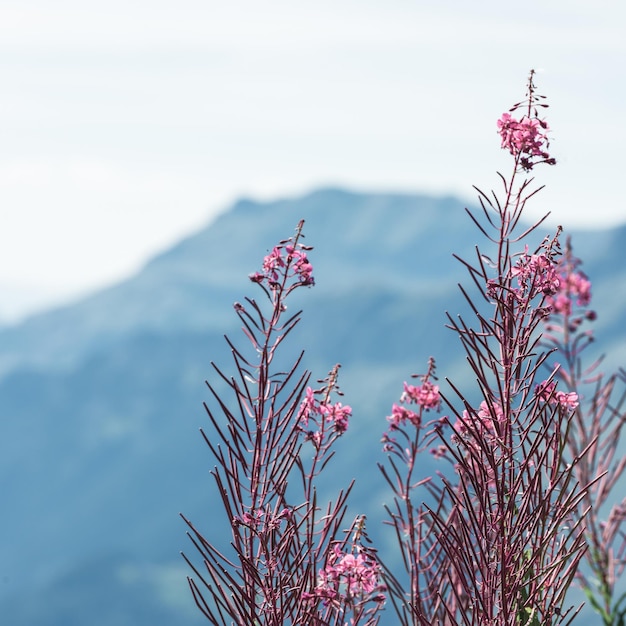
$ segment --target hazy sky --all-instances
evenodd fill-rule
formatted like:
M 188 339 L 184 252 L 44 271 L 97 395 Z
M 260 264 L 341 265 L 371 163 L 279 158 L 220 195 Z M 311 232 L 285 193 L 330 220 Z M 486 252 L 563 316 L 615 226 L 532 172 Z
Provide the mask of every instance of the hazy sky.
M 534 208 L 552 211 L 557 223 L 598 227 L 626 222 L 622 182 L 626 169 L 624 109 L 626 85 L 626 4 L 617 1 L 529 0 L 525 3 L 398 0 L 105 0 L 0 0 L 0 313 L 15 314 L 46 303 L 62 302 L 136 272 L 147 257 L 201 226 L 240 195 L 262 198 L 301 194 L 319 185 L 343 185 L 354 189 L 450 192 L 472 199 L 472 183 L 487 188 L 497 183 L 494 170 L 508 171 L 509 161 L 500 148 L 494 125 L 501 112 L 522 97 L 529 68 L 538 68 L 538 91 L 548 96 L 557 168 L 537 169 L 537 177 L 549 186 Z

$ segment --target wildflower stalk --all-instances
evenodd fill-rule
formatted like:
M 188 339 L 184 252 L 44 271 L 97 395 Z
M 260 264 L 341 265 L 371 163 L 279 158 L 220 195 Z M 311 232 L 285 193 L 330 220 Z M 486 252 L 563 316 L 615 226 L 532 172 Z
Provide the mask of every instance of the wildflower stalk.
M 213 401 L 205 406 L 211 429 L 209 433 L 201 432 L 216 464 L 212 473 L 230 531 L 230 543 L 207 538 L 185 517 L 189 536 L 203 562 L 203 569 L 183 555 L 195 575 L 187 579 L 197 606 L 211 624 L 275 626 L 286 624 L 339 625 L 351 616 L 355 624 L 374 625 L 381 598 L 371 600 L 379 592 L 378 567 L 374 551 L 362 544 L 366 536 L 363 528 L 357 537 L 353 529 L 362 523 L 355 521 L 345 534 L 342 530 L 352 483 L 340 491 L 335 500 L 321 507 L 315 482 L 333 456 L 333 444 L 347 429 L 351 408 L 331 399 L 339 393 L 336 365 L 317 391 L 308 387 L 309 373 L 300 369 L 303 352 L 285 369 L 279 349 L 300 320 L 300 312 L 287 314 L 286 300 L 295 289 L 312 286 L 314 281 L 307 253 L 311 248 L 301 243 L 303 222 L 299 223 L 295 236 L 278 244 L 264 259 L 263 270 L 249 276 L 264 292 L 265 303 L 250 299 L 234 305 L 249 349 L 241 348 L 226 337 L 231 352 L 236 376 L 230 377 L 220 367 L 211 364 L 228 393 L 207 382 Z M 324 572 L 325 578 L 318 581 L 318 572 Z

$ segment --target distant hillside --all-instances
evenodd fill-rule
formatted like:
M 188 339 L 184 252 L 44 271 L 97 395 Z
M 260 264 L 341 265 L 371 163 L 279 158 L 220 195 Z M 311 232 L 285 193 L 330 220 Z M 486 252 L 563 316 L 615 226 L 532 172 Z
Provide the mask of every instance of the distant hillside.
M 305 218 L 306 243 L 314 245 L 315 289 L 302 290 L 291 306 L 304 308 L 304 320 L 288 345 L 295 356 L 303 346 L 306 350 L 305 364 L 319 379 L 337 362 L 343 363 L 340 384 L 355 412 L 352 427 L 342 443 L 327 486 L 342 485 L 354 474 L 361 478 L 355 490 L 355 508 L 380 508 L 384 486 L 372 468 L 389 408 L 411 372 L 422 371 L 430 354 L 437 358 L 440 374 L 456 378 L 465 376 L 462 353 L 454 336 L 444 328 L 446 310 L 455 313 L 462 308 L 456 283 L 469 281 L 462 266 L 451 257 L 453 252 L 470 259 L 482 239 L 458 200 L 414 195 L 356 193 L 328 188 L 302 197 L 262 203 L 244 199 L 206 228 L 150 261 L 135 277 L 73 305 L 33 317 L 14 328 L 0 329 L 0 491 L 4 501 L 0 553 L 0 614 L 11 626 L 106 626 L 136 624 L 191 626 L 202 622 L 190 599 L 180 550 L 190 550 L 178 512 L 182 511 L 206 530 L 219 524 L 209 474 L 212 463 L 197 431 L 206 422 L 201 403 L 209 397 L 203 381 L 212 374 L 211 360 L 229 368 L 229 354 L 222 335 L 226 332 L 239 342 L 238 324 L 231 303 L 255 292 L 248 278 L 274 243 L 291 235 L 299 219 Z M 626 228 L 574 235 L 575 251 L 585 258 L 600 316 L 597 329 L 600 349 L 609 345 L 618 358 L 626 354 L 624 267 L 622 252 L 626 243 Z

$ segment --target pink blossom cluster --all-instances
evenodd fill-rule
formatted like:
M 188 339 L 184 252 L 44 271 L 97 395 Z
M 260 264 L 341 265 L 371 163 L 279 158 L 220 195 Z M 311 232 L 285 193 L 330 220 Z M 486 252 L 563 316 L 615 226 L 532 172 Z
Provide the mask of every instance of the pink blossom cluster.
M 409 384 L 404 381 L 404 390 L 400 397 L 400 404 L 394 403 L 392 407 L 392 414 L 386 418 L 390 426 L 390 430 L 395 430 L 402 426 L 408 422 L 418 428 L 421 426 L 421 414 L 423 410 L 440 410 L 441 398 L 438 386 L 425 379 L 422 384 L 418 386 Z M 421 409 L 416 412 L 404 406 L 406 404 L 416 404 Z
M 547 133 L 549 129 L 546 122 L 537 118 L 532 118 L 525 116 L 518 120 L 509 113 L 503 113 L 497 124 L 499 133 L 501 137 L 501 147 L 508 150 L 515 158 L 520 157 L 520 162 L 523 168 L 529 170 L 533 167 L 532 157 L 540 157 L 545 163 L 554 164 L 555 160 L 550 157 L 546 149 L 548 142 Z
M 505 413 L 500 403 L 494 400 L 483 400 L 478 409 L 466 409 L 453 425 L 454 432 L 451 437 L 452 442 L 457 445 L 464 454 L 465 458 L 463 462 L 454 464 L 457 473 L 469 472 L 475 475 L 480 475 L 487 485 L 494 488 L 496 477 L 496 467 L 494 463 L 495 455 L 490 462 L 485 459 L 485 449 L 493 450 L 493 454 L 502 449 L 502 441 L 506 433 Z M 439 447 L 430 451 L 435 458 L 445 457 L 447 452 L 445 448 Z
M 321 444 L 323 436 L 324 424 L 331 424 L 335 433 L 341 435 L 347 431 L 349 423 L 349 419 L 352 414 L 352 408 L 348 405 L 344 406 L 341 402 L 333 403 L 322 402 L 315 397 L 316 392 L 311 387 L 307 387 L 305 398 L 301 404 L 299 414 L 299 424 L 301 429 L 308 434 L 306 438 L 311 439 L 318 448 Z M 311 429 L 311 422 L 317 427 L 317 431 Z
M 314 285 L 313 268 L 309 262 L 306 253 L 307 248 L 300 244 L 294 246 L 291 244 L 279 244 L 273 248 L 271 252 L 265 256 L 262 268 L 263 272 L 257 272 L 250 275 L 250 278 L 253 282 L 260 283 L 267 281 L 271 287 L 280 283 L 281 276 L 295 277 L 300 285 L 306 286 L 310 286 Z
M 405 407 L 394 403 L 392 406 L 392 414 L 386 418 L 389 424 L 391 430 L 395 430 L 402 426 L 407 422 L 408 422 L 418 428 L 421 426 L 421 416 Z
M 352 408 L 348 405 L 343 406 L 340 402 L 333 404 L 320 404 L 320 410 L 321 414 L 328 423 L 332 423 L 336 432 L 342 434 L 346 432 L 348 427 L 348 421 L 352 414 Z
M 414 403 L 426 410 L 434 409 L 439 410 L 441 402 L 439 390 L 439 386 L 435 385 L 428 381 L 424 381 L 421 386 L 410 385 L 404 382 L 404 390 L 399 401 L 403 403 Z
M 288 255 L 288 259 L 293 261 L 294 274 L 299 277 L 301 282 L 305 285 L 310 286 L 314 285 L 314 279 L 312 275 L 313 267 L 309 262 L 302 245 L 295 249 L 292 245 L 286 245 L 285 249 Z
M 472 411 L 464 410 L 461 418 L 457 419 L 453 429 L 461 436 L 466 435 L 470 429 L 468 425 L 476 425 L 483 435 L 495 435 L 498 431 L 497 425 L 503 423 L 505 416 L 501 405 L 497 402 L 488 402 L 483 400 L 480 405 L 478 411 Z
M 548 304 L 554 313 L 567 316 L 571 315 L 574 299 L 578 306 L 588 306 L 591 301 L 591 283 L 583 272 L 581 272 L 559 273 L 560 285 L 558 291 L 549 299 Z
M 531 118 L 524 116 L 519 120 L 515 119 L 510 113 L 507 112 L 502 114 L 501 118 L 497 121 L 498 131 L 502 140 L 502 148 L 508 149 L 514 156 L 520 153 L 526 153 L 533 156 L 547 156 L 542 146 L 547 142 L 547 136 L 548 126 L 546 122 L 535 118 Z
M 578 394 L 574 392 L 570 392 L 556 391 L 556 383 L 553 381 L 544 381 L 536 386 L 535 393 L 539 398 L 553 406 L 557 405 L 562 409 L 566 411 L 574 411 L 579 405 L 579 401 Z
M 546 296 L 552 296 L 558 292 L 561 284 L 561 280 L 555 264 L 546 254 L 529 254 L 526 251 L 520 258 L 515 266 L 511 269 L 511 275 L 517 278 L 520 290 L 532 298 L 535 294 L 540 293 Z M 519 291 L 517 295 L 522 295 Z
M 373 559 L 363 553 L 358 546 L 356 555 L 350 552 L 343 552 L 336 543 L 330 553 L 326 567 L 319 571 L 317 584 L 314 593 L 306 593 L 302 595 L 305 600 L 321 599 L 326 606 L 337 603 L 343 599 L 349 604 L 368 599 L 373 594 L 377 594 L 374 599 L 379 602 L 384 601 L 384 587 L 379 580 L 379 566 Z

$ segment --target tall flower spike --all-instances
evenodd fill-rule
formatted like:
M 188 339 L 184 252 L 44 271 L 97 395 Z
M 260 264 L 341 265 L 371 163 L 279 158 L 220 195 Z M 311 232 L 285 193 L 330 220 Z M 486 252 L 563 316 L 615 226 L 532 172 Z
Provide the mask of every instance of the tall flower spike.
M 514 105 L 509 112 L 505 112 L 497 122 L 498 132 L 501 138 L 501 147 L 509 151 L 515 159 L 516 163 L 524 170 L 530 171 L 537 163 L 545 163 L 553 166 L 557 161 L 549 155 L 549 127 L 546 121 L 538 116 L 538 107 L 548 108 L 547 104 L 541 101 L 545 98 L 535 93 L 534 77 L 535 71 L 531 70 L 528 81 L 527 100 Z M 519 118 L 510 115 L 521 107 L 524 111 L 523 115 Z
M 477 388 L 470 394 L 447 380 L 453 391 L 440 397 L 453 415 L 423 423 L 423 410 L 439 406 L 418 391 L 435 389 L 427 376 L 420 387 L 406 385 L 402 398 L 409 406 L 393 405 L 389 432 L 384 438 L 387 463 L 380 468 L 395 497 L 386 509 L 401 549 L 404 571 L 397 576 L 385 570 L 391 598 L 402 626 L 439 624 L 443 626 L 554 626 L 567 624 L 576 609 L 568 606 L 565 596 L 585 549 L 583 526 L 586 509 L 581 503 L 591 481 L 578 479 L 574 472 L 588 450 L 582 450 L 562 464 L 565 436 L 575 415 L 577 397 L 568 388 L 556 391 L 545 386 L 536 394 L 538 372 L 550 355 L 538 349 L 542 323 L 551 312 L 551 300 L 562 286 L 555 260 L 559 253 L 558 235 L 547 237 L 533 253 L 523 243 L 542 222 L 526 229 L 520 219 L 526 203 L 536 192 L 530 188 L 531 181 L 517 182 L 517 174 L 541 162 L 554 163 L 547 150 L 547 123 L 538 116 L 538 108 L 546 106 L 535 92 L 531 71 L 526 100 L 503 115 L 498 124 L 503 145 L 516 159 L 509 179 L 502 176 L 504 195 L 479 193 L 482 212 L 468 214 L 485 238 L 489 250 L 476 249 L 476 262 L 458 258 L 467 269 L 478 295 L 460 286 L 471 318 L 448 316 L 449 328 L 457 335 Z M 439 470 L 434 476 L 422 476 L 417 455 L 427 450 L 439 461 Z M 522 107 L 523 116 L 511 115 Z M 413 413 L 411 403 L 419 405 Z
M 257 271 L 249 276 L 251 281 L 259 284 L 274 294 L 281 291 L 289 292 L 298 287 L 305 286 L 310 287 L 314 285 L 313 268 L 308 259 L 307 252 L 312 248 L 301 243 L 303 222 L 302 220 L 297 227 L 295 237 L 277 244 L 264 259 L 261 271 Z

